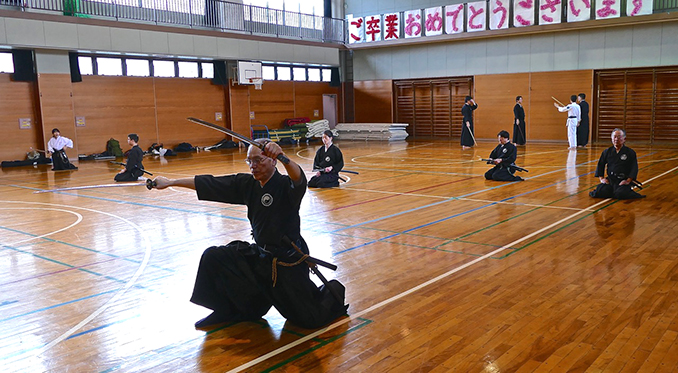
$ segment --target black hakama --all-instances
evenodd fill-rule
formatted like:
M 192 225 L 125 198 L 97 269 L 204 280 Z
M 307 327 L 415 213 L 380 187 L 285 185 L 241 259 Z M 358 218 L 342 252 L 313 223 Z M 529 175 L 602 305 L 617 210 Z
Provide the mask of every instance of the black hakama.
M 70 162 L 64 150 L 62 149 L 60 150 L 55 150 L 52 154 L 52 163 L 53 167 L 52 170 L 74 170 L 79 169 Z
M 464 146 L 471 147 L 475 145 L 474 136 L 473 111 L 477 109 L 478 105 L 474 104 L 473 106 L 466 104 L 464 104 L 461 110 L 463 116 L 461 136 L 461 145 Z M 467 121 L 470 125 L 470 128 L 466 126 Z
M 513 143 L 520 145 L 524 145 L 526 142 L 526 131 L 525 114 L 524 109 L 521 105 L 517 104 L 514 106 L 513 139 Z M 519 124 L 514 123 L 518 120 Z
M 576 131 L 577 135 L 577 146 L 585 146 L 588 144 L 589 132 L 589 105 L 585 100 L 579 103 L 581 111 L 581 121 Z

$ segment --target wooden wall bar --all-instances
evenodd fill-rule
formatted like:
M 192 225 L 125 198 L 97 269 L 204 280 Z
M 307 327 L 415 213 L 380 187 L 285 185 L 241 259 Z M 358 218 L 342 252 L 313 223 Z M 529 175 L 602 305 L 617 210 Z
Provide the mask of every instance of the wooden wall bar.
M 80 143 L 79 154 L 103 153 L 106 149 L 106 143 L 111 137 L 119 141 L 123 151 L 127 150 L 126 138 L 129 133 L 137 133 L 140 138 L 140 147 L 145 148 L 158 141 L 158 132 L 156 126 L 156 119 L 153 78 L 142 77 L 83 76 L 83 82 L 73 83 L 75 116 L 85 117 L 85 127 L 76 127 Z
M 355 122 L 380 123 L 392 123 L 395 119 L 393 115 L 393 84 L 392 80 L 377 80 L 373 81 L 358 81 L 354 82 L 355 101 Z
M 224 135 L 219 132 L 187 121 L 186 117 L 196 117 L 219 125 L 224 126 L 225 98 L 224 86 L 212 85 L 209 79 L 154 78 L 157 116 L 158 142 L 162 142 L 172 146 L 182 142 L 188 142 L 195 146 L 213 145 L 223 139 Z M 217 122 L 216 117 L 216 112 L 221 113 L 222 119 Z
M 528 124 L 531 128 L 528 132 L 528 142 L 531 134 L 533 139 L 562 141 L 567 146 L 567 131 L 565 125 L 568 114 L 558 112 L 554 106 L 552 96 L 556 98 L 564 104 L 568 104 L 570 96 L 574 94 L 585 93 L 591 109 L 595 104 L 595 99 L 593 93 L 593 70 L 530 73 L 530 111 L 526 113 Z M 589 119 L 592 120 L 592 113 L 589 113 Z M 531 121 L 534 125 L 530 126 Z
M 42 127 L 40 123 L 38 108 L 34 105 L 37 86 L 35 82 L 15 82 L 10 80 L 10 74 L 0 74 L 0 125 L 2 129 L 3 139 L 0 143 L 0 160 L 4 161 L 19 160 L 24 160 L 30 147 L 43 149 L 43 140 Z M 31 120 L 31 129 L 20 129 L 19 118 L 27 118 Z
M 479 139 L 495 139 L 499 131 L 506 130 L 513 135 L 513 108 L 515 104 L 515 98 L 518 94 L 523 96 L 523 104 L 526 114 L 527 125 L 526 132 L 527 139 L 531 139 L 530 102 L 529 73 L 515 74 L 487 75 L 475 76 L 475 91 L 474 96 L 478 102 L 478 108 L 475 112 L 474 124 L 475 136 Z M 458 111 L 462 108 L 454 108 Z
M 58 128 L 62 136 L 72 139 L 74 144 L 73 149 L 74 154 L 78 154 L 79 150 L 79 144 L 75 128 L 71 82 L 70 74 L 38 74 L 38 81 L 39 103 L 43 137 L 44 141 L 44 147 L 40 147 L 45 151 L 53 128 Z M 75 155 L 67 150 L 67 154 Z

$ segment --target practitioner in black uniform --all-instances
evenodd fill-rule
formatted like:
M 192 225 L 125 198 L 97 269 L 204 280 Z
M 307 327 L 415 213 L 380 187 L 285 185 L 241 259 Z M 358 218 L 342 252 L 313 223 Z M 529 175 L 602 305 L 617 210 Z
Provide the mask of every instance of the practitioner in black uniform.
M 119 173 L 115 175 L 114 179 L 116 182 L 131 181 L 137 181 L 139 177 L 143 175 L 144 168 L 142 162 L 143 156 L 143 152 L 138 145 L 139 136 L 133 133 L 128 135 L 127 142 L 132 147 L 129 152 L 127 161 L 124 169 L 122 169 Z
M 462 107 L 461 112 L 463 116 L 462 128 L 461 137 L 461 141 L 462 149 L 469 149 L 475 145 L 474 137 L 473 116 L 473 111 L 479 107 L 471 96 L 465 96 L 465 103 Z
M 589 130 L 589 104 L 585 101 L 586 95 L 583 93 L 579 93 L 577 101 L 580 106 L 581 120 L 579 125 L 577 128 L 577 147 L 584 147 L 588 144 Z
M 485 178 L 488 180 L 503 181 L 523 181 L 522 178 L 513 174 L 516 167 L 514 163 L 517 157 L 517 147 L 510 142 L 510 136 L 508 131 L 503 130 L 498 133 L 499 145 L 491 152 L 490 157 L 491 162 L 496 165 L 485 173 Z
M 275 142 L 267 142 L 264 151 L 254 146 L 249 147 L 246 161 L 249 165 L 251 174 L 243 173 L 223 176 L 199 175 L 192 178 L 173 180 L 162 177 L 155 178 L 158 189 L 177 186 L 195 189 L 200 200 L 204 200 L 246 205 L 255 244 L 235 240 L 225 246 L 212 246 L 203 253 L 199 266 L 191 302 L 213 310 L 212 314 L 194 324 L 198 328 L 226 322 L 235 322 L 260 319 L 273 306 L 292 323 L 305 328 L 316 328 L 327 324 L 346 313 L 347 307 L 343 302 L 345 290 L 343 285 L 335 280 L 330 280 L 328 286 L 317 287 L 309 277 L 309 267 L 291 245 L 284 243 L 284 237 L 295 243 L 304 253 L 308 254 L 308 248 L 300 233 L 299 208 L 306 189 L 306 179 L 301 167 L 292 161 L 284 165 L 288 175 L 281 175 L 276 168 L 276 157 L 284 152 Z
M 638 172 L 638 166 L 637 157 L 635 151 L 624 145 L 626 137 L 626 132 L 618 128 L 613 130 L 611 137 L 613 146 L 603 151 L 600 158 L 594 175 L 599 178 L 601 183 L 594 190 L 589 193 L 590 197 L 599 198 L 633 199 L 646 197 L 636 192 L 631 189 L 632 183 L 636 180 Z M 605 168 L 607 164 L 607 177 L 605 177 Z
M 525 113 L 524 109 L 522 105 L 522 96 L 516 96 L 516 103 L 513 110 L 514 114 L 513 139 L 513 145 L 525 145 L 526 141 L 526 132 Z
M 317 173 L 308 181 L 308 187 L 321 188 L 339 187 L 339 178 L 338 174 L 344 166 L 342 151 L 333 144 L 333 133 L 329 130 L 325 130 L 322 136 L 324 146 L 318 149 L 314 159 L 313 168 Z

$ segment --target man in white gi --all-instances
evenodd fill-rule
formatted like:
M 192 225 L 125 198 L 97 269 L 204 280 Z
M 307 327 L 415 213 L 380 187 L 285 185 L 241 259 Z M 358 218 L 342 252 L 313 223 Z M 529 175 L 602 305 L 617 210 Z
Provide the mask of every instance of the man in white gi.
M 73 170 L 78 168 L 70 163 L 66 155 L 65 150 L 66 147 L 73 148 L 73 141 L 60 135 L 60 131 L 55 127 L 52 131 L 52 136 L 47 145 L 48 154 L 46 155 L 52 157 L 53 170 Z
M 571 103 L 563 107 L 559 106 L 556 102 L 554 105 L 560 112 L 568 111 L 568 118 L 566 123 L 568 136 L 569 148 L 572 149 L 576 149 L 577 145 L 577 128 L 579 124 L 581 117 L 581 111 L 580 106 L 576 103 L 577 99 L 577 95 L 571 95 Z

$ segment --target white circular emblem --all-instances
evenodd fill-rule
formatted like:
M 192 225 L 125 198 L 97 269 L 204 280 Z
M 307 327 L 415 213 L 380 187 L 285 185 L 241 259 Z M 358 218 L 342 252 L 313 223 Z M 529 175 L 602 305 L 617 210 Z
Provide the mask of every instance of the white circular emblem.
M 507 151 L 507 149 L 505 148 L 501 151 L 504 153 L 508 152 Z
M 627 159 L 627 155 L 626 154 L 622 154 L 620 157 L 621 160 L 625 160 Z
M 267 193 L 263 195 L 261 199 L 261 202 L 263 206 L 268 207 L 272 204 L 273 200 L 273 197 L 268 193 Z
M 331 160 L 329 156 L 326 156 L 325 160 L 326 162 L 330 162 L 330 160 Z

